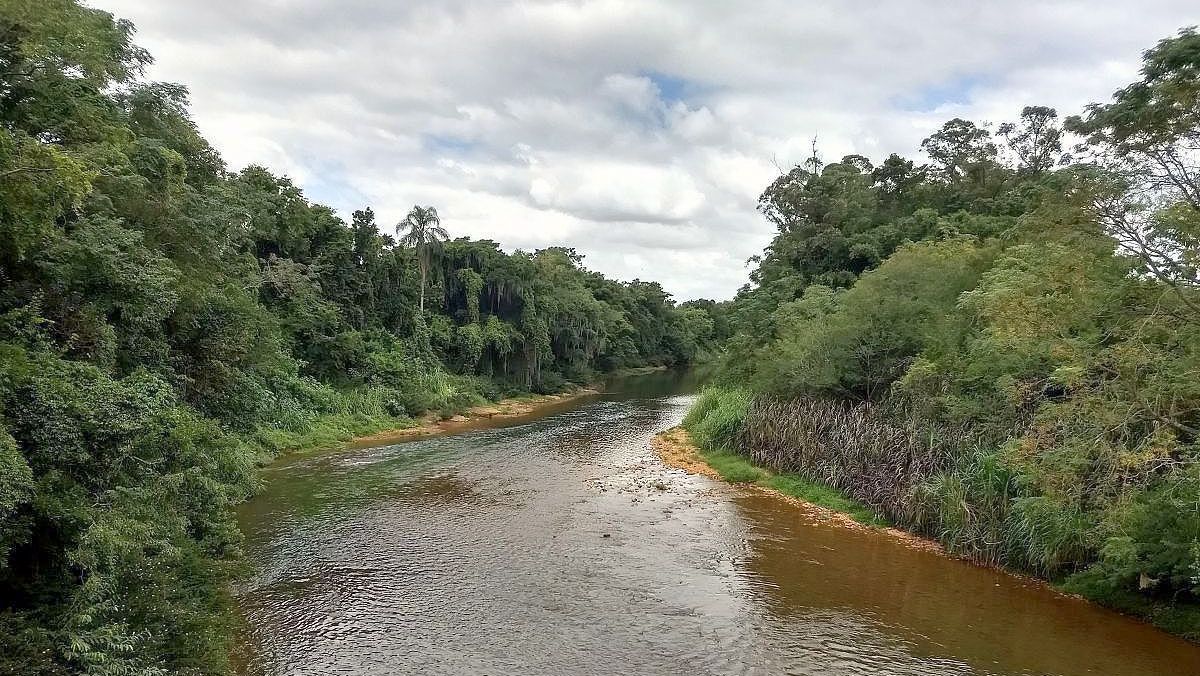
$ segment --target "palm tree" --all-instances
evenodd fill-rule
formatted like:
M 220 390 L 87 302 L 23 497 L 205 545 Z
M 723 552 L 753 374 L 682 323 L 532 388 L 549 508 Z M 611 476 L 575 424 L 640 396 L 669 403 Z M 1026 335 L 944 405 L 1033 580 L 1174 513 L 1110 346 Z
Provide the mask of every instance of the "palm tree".
M 434 206 L 422 207 L 416 204 L 405 218 L 396 225 L 397 234 L 401 235 L 400 242 L 401 246 L 411 246 L 416 250 L 421 280 L 419 311 L 423 312 L 427 277 L 433 254 L 449 236 L 448 232 L 440 226 L 440 219 Z

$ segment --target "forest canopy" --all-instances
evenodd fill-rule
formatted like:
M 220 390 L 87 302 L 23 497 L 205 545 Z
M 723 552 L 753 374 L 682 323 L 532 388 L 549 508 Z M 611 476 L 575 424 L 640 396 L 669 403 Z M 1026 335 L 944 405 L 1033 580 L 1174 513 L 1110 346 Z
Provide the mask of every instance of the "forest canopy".
M 285 448 L 326 444 L 357 434 L 399 426 L 425 411 L 449 415 L 482 401 L 518 392 L 555 392 L 625 367 L 683 364 L 708 349 L 714 333 L 713 303 L 677 306 L 657 282 L 617 282 L 585 268 L 582 256 L 568 248 L 505 252 L 497 242 L 454 237 L 434 206 L 418 205 L 394 228 L 364 206 L 346 222 L 330 208 L 309 201 L 296 184 L 257 165 L 231 171 L 189 118 L 187 89 L 142 78 L 151 57 L 134 43 L 134 26 L 71 0 L 1 0 L 0 5 L 0 672 L 31 674 L 225 674 L 230 630 L 225 584 L 236 569 L 241 539 L 230 509 L 254 491 L 256 465 Z

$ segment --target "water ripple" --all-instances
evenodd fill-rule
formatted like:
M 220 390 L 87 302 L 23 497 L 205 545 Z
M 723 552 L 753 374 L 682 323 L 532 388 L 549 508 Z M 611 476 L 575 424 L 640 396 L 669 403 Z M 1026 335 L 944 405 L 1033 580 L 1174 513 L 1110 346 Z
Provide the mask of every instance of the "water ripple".
M 800 675 L 1123 674 L 1146 676 L 1200 672 L 1200 650 L 1125 619 L 1027 586 L 1012 578 L 901 547 L 883 537 L 846 531 L 800 517 L 784 503 L 662 466 L 648 451 L 651 434 L 678 422 L 692 398 L 672 395 L 653 398 L 616 397 L 524 425 L 304 459 L 274 472 L 266 491 L 242 513 L 255 574 L 236 591 L 248 625 L 241 650 L 245 674 L 599 674 L 796 674 Z

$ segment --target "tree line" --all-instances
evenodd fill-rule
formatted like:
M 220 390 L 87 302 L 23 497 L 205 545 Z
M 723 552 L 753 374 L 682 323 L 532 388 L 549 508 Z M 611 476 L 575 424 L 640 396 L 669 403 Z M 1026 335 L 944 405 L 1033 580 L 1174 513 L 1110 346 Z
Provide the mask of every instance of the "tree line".
M 330 444 L 356 434 L 397 426 L 426 411 L 446 415 L 511 393 L 558 391 L 622 367 L 683 364 L 708 350 L 714 331 L 713 303 L 676 304 L 657 282 L 617 282 L 585 268 L 581 256 L 569 247 L 507 253 L 493 240 L 451 239 L 434 206 L 416 206 L 393 231 L 365 207 L 346 223 L 331 208 L 309 201 L 293 182 L 256 165 L 232 172 L 192 123 L 185 88 L 141 78 L 150 56 L 133 42 L 133 25 L 71 0 L 0 0 L 0 672 L 30 674 L 226 674 L 231 624 L 226 582 L 237 572 L 241 538 L 230 509 L 255 491 L 255 467 L 285 448 Z
M 731 327 L 718 378 L 726 390 L 709 392 L 689 422 L 701 444 L 741 451 L 762 463 L 837 487 L 903 526 L 940 540 L 951 552 L 1040 574 L 1092 599 L 1141 615 L 1192 639 L 1200 639 L 1200 237 L 1200 34 L 1188 28 L 1146 50 L 1138 80 L 1065 120 L 1051 107 L 1026 106 L 1017 120 L 994 126 L 953 118 L 920 144 L 927 162 L 892 154 L 877 164 L 857 154 L 826 164 L 816 156 L 773 181 L 759 199 L 759 209 L 778 231 L 755 263 L 751 282 L 721 311 Z

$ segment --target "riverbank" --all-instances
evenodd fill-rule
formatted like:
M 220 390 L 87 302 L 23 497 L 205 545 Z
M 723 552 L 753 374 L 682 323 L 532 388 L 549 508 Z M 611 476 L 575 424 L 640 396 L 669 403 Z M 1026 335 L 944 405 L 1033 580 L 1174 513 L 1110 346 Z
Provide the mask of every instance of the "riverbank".
M 521 418 L 537 414 L 545 410 L 580 399 L 597 395 L 604 390 L 599 383 L 562 393 L 547 395 L 527 395 L 504 399 L 490 404 L 473 407 L 460 414 L 445 419 L 435 413 L 429 413 L 414 420 L 413 426 L 385 430 L 355 437 L 346 442 L 347 446 L 359 447 L 373 445 L 381 445 L 410 438 L 450 433 L 473 427 L 473 423 L 484 421 L 500 421 Z
M 776 474 L 754 465 L 742 456 L 732 453 L 706 452 L 693 443 L 688 432 L 682 427 L 673 427 L 656 435 L 651 442 L 653 450 L 666 465 L 692 473 L 746 486 L 751 489 L 773 495 L 801 509 L 806 515 L 853 530 L 872 530 L 883 534 L 908 547 L 950 556 L 939 543 L 891 526 L 868 507 L 849 498 L 837 491 L 795 476 Z
M 732 483 L 744 485 L 750 489 L 772 495 L 797 507 L 810 517 L 849 529 L 876 531 L 907 547 L 930 552 L 978 567 L 997 571 L 1021 580 L 1024 584 L 1043 588 L 1061 596 L 1084 603 L 1095 604 L 1143 621 L 1197 644 L 1195 628 L 1200 620 L 1200 611 L 1191 607 L 1173 607 L 1155 606 L 1148 603 L 1117 603 L 1110 599 L 1095 599 L 1067 590 L 1051 581 L 998 565 L 991 565 L 947 551 L 941 543 L 887 524 L 867 507 L 831 488 L 794 476 L 776 474 L 755 465 L 742 455 L 731 452 L 708 452 L 696 445 L 684 427 L 675 427 L 659 433 L 652 440 L 652 447 L 660 459 L 668 466 Z

